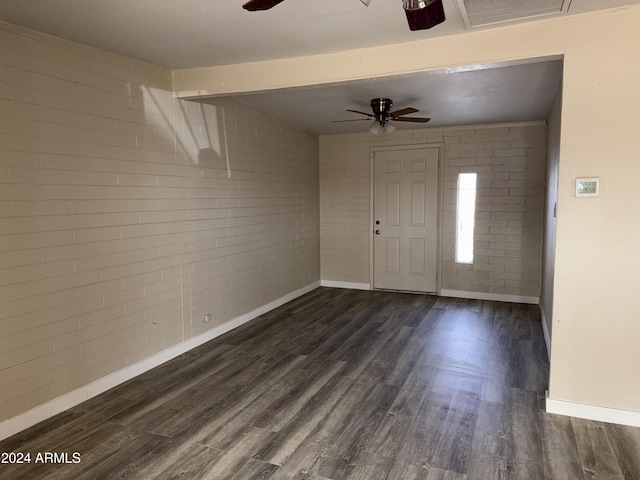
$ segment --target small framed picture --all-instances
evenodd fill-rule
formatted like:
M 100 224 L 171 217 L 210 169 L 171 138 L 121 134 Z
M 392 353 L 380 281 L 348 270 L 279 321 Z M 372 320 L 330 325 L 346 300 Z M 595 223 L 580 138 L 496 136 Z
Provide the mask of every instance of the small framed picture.
M 576 197 L 595 197 L 599 196 L 599 177 L 590 177 L 586 178 L 576 178 Z

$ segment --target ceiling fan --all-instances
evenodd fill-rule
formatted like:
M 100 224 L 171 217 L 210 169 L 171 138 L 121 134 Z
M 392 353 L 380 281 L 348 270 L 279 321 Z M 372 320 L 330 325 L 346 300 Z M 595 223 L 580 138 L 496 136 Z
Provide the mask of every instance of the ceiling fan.
M 405 11 L 410 30 L 414 31 L 432 28 L 434 26 L 444 22 L 445 18 L 444 9 L 442 4 L 442 0 L 402 0 L 403 7 Z M 253 11 L 268 10 L 284 1 L 285 0 L 249 0 L 243 6 L 244 10 Z M 370 0 L 360 0 L 365 6 L 369 6 Z
M 393 111 L 389 111 L 393 104 L 392 100 L 388 98 L 373 98 L 370 103 L 373 113 L 369 113 L 356 110 L 348 109 L 346 111 L 368 116 L 364 118 L 334 121 L 334 123 L 357 121 L 369 121 L 374 119 L 369 129 L 372 134 L 392 133 L 396 128 L 388 121 L 420 123 L 426 123 L 430 121 L 430 118 L 424 117 L 407 117 L 405 116 L 420 111 L 414 107 L 409 107 Z

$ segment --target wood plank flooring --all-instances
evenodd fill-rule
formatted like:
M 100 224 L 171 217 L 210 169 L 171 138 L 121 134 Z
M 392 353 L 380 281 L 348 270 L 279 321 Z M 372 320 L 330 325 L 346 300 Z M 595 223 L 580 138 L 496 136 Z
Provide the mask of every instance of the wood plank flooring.
M 543 409 L 548 377 L 548 365 L 537 306 L 442 298 L 420 295 L 320 288 L 238 329 L 60 415 L 0 443 L 0 451 L 27 452 L 80 452 L 80 464 L 0 465 L 1 479 L 176 479 L 253 480 L 487 480 L 500 479 L 545 480 L 640 479 L 640 429 L 545 414 Z

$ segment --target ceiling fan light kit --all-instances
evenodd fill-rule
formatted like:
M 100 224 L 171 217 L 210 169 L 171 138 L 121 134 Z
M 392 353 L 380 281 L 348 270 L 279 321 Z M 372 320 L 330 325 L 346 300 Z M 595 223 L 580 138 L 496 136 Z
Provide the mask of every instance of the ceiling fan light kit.
M 393 125 L 389 123 L 385 123 L 384 125 L 376 120 L 374 120 L 369 128 L 369 132 L 375 135 L 385 134 L 389 134 L 393 133 L 396 129 Z

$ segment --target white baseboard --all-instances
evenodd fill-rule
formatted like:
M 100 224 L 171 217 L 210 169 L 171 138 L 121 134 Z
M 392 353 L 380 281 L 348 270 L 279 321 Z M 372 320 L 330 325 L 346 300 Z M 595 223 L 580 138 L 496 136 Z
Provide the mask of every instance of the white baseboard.
M 516 303 L 535 304 L 539 304 L 539 297 L 524 296 L 501 294 L 465 291 L 442 289 L 440 293 L 441 296 L 459 298 L 483 300 Z
M 629 411 L 610 408 L 577 403 L 549 398 L 547 392 L 546 405 L 546 411 L 549 413 L 575 417 L 604 422 L 630 426 L 635 427 L 640 427 L 640 412 Z
M 371 290 L 371 285 L 366 283 L 347 282 L 339 281 L 321 280 L 321 286 L 327 287 L 338 288 L 352 289 L 361 290 Z
M 252 311 L 237 317 L 221 325 L 198 336 L 171 347 L 143 360 L 70 392 L 0 423 L 0 440 L 7 438 L 40 422 L 56 415 L 156 367 L 252 320 L 288 302 L 320 287 L 320 282 L 318 281 L 288 294 Z
M 549 361 L 551 358 L 551 338 L 546 319 L 543 306 L 544 305 L 540 304 L 540 309 L 542 326 L 548 357 Z

